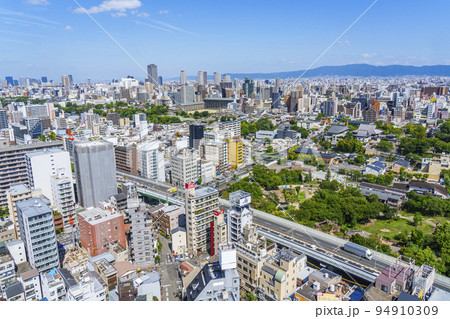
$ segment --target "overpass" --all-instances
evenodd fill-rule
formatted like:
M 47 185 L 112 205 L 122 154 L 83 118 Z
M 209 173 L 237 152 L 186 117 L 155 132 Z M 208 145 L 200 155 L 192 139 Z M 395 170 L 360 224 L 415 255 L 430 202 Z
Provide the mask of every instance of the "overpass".
M 278 217 L 252 208 L 253 216 L 253 223 L 259 226 L 261 234 L 267 234 L 271 241 L 290 247 L 313 257 L 315 256 L 307 246 L 303 247 L 298 247 L 299 243 L 306 243 L 317 246 L 317 251 L 321 252 L 320 250 L 326 251 L 325 255 L 333 257 L 336 261 L 333 265 L 342 262 L 338 257 L 352 262 L 358 264 L 361 270 L 378 274 L 394 262 L 397 259 L 377 251 L 372 251 L 373 255 L 372 261 L 355 255 L 343 250 L 342 247 L 347 241 L 338 237 L 324 233 L 315 229 L 308 227 L 286 219 Z M 450 278 L 436 273 L 434 286 L 450 292 Z M 229 201 L 221 198 L 219 202 L 222 207 L 230 207 Z M 415 266 L 415 271 L 420 267 Z M 351 273 L 357 274 L 352 269 Z M 367 273 L 365 278 L 369 278 Z M 342 268 L 342 266 L 337 267 Z

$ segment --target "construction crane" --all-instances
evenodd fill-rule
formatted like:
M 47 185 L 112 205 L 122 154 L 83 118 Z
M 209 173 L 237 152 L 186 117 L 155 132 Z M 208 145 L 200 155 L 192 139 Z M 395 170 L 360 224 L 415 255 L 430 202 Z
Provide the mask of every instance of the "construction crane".
M 73 132 L 69 132 L 69 138 L 67 138 L 71 141 L 73 141 L 75 139 L 73 135 L 75 133 L 84 125 L 87 119 L 87 117 Z

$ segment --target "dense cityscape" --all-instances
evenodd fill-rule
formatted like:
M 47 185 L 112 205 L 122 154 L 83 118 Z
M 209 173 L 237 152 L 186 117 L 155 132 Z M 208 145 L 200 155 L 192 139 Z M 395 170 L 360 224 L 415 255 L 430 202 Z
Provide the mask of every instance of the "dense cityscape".
M 0 5 L 0 303 L 3 317 L 28 316 L 33 318 L 128 317 L 184 318 L 246 316 L 274 318 L 284 314 L 312 318 L 390 318 L 395 316 L 449 318 L 450 307 L 450 42 L 444 39 L 450 28 L 448 21 L 450 2 L 359 0 L 273 1 L 55 0 L 2 1 Z M 145 300 L 151 303 L 122 303 Z
M 63 75 L 60 80 L 5 77 L 1 84 L 0 146 L 0 299 L 5 300 L 187 301 L 226 300 L 358 301 L 419 300 L 436 301 L 450 299 L 449 241 L 450 135 L 448 77 L 403 77 L 381 78 L 329 77 L 299 79 L 240 79 L 215 73 L 210 77 L 203 70 L 191 81 L 183 70 L 178 80 L 163 81 L 156 64 L 149 64 L 147 79 L 139 80 L 131 76 L 106 83 L 74 82 L 71 75 Z

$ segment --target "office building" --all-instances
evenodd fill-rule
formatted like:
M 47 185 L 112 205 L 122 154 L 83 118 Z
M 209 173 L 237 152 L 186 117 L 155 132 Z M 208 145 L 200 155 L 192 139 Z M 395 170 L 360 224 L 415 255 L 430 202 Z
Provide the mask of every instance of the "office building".
M 284 248 L 275 252 L 267 258 L 264 261 L 259 282 L 259 295 L 261 299 L 267 300 L 282 301 L 296 290 L 297 284 L 298 263 L 301 256 L 296 255 L 291 251 Z
M 190 124 L 189 127 L 189 147 L 191 148 L 198 149 L 200 144 L 200 141 L 203 139 L 204 135 L 204 126 L 202 125 Z
M 8 129 L 8 125 L 7 110 L 5 109 L 0 109 L 0 130 L 4 129 Z
M 91 257 L 99 255 L 108 251 L 110 245 L 120 244 L 123 248 L 127 248 L 125 233 L 124 218 L 122 214 L 98 208 L 92 207 L 78 213 L 79 226 L 80 230 L 80 238 L 81 244 L 88 252 Z
M 227 213 L 228 233 L 230 242 L 237 242 L 241 239 L 243 235 L 243 231 L 245 226 L 252 223 L 252 213 L 250 209 L 251 199 L 251 194 L 244 191 L 240 190 L 234 192 L 229 195 L 230 204 L 231 206 Z
M 169 235 L 172 234 L 173 230 L 179 228 L 179 227 L 184 228 L 186 227 L 186 220 L 185 207 L 174 205 L 168 205 L 157 209 L 156 211 L 152 212 L 152 218 L 158 229 L 162 232 Z
M 197 82 L 200 85 L 206 86 L 207 84 L 207 72 L 205 71 L 198 71 Z
M 116 170 L 114 156 L 113 144 L 105 141 L 87 141 L 85 142 L 79 142 L 75 143 L 74 152 L 74 162 L 77 185 L 77 192 L 80 204 L 85 207 L 95 207 L 99 202 L 107 200 L 112 195 L 117 194 L 117 189 Z
M 181 150 L 175 155 L 171 156 L 171 183 L 176 186 L 183 186 L 187 183 L 193 182 L 197 181 L 201 173 L 201 160 L 196 150 L 186 148 Z
M 31 266 L 41 272 L 43 272 L 59 266 L 59 256 L 52 210 L 41 198 L 31 198 L 16 203 L 21 238 L 25 245 L 27 259 Z
M 130 235 L 131 240 L 130 243 L 130 248 L 133 264 L 136 268 L 147 269 L 155 265 L 155 261 L 153 227 L 151 220 L 147 219 L 147 210 L 143 204 L 139 204 L 135 199 L 132 205 L 131 203 L 128 209 L 131 220 Z
M 242 140 L 238 137 L 237 137 L 230 139 L 226 139 L 226 140 L 228 147 L 228 162 L 234 170 L 235 169 L 239 167 L 242 166 L 243 162 L 243 144 Z
M 242 88 L 246 96 L 250 96 L 255 90 L 255 84 L 253 80 L 246 78 L 245 79 Z
M 48 78 L 46 77 L 41 77 L 41 83 L 48 83 Z
M 7 76 L 5 77 L 7 85 L 8 86 L 14 86 L 14 80 L 12 76 Z
M 61 80 L 62 86 L 66 87 L 70 87 L 71 83 L 70 85 L 70 79 L 68 75 L 63 75 L 62 77 L 61 75 Z
M 7 190 L 13 185 L 18 184 L 24 184 L 29 187 L 27 168 L 26 170 L 26 161 L 25 154 L 33 151 L 46 149 L 47 148 L 57 148 L 62 147 L 62 142 L 58 141 L 51 141 L 53 142 L 38 143 L 27 145 L 21 145 L 5 147 L 0 147 L 0 206 L 7 205 L 6 194 Z
M 180 104 L 192 103 L 195 102 L 195 89 L 193 86 L 183 85 L 180 89 Z
M 114 150 L 115 156 L 116 169 L 122 172 L 134 175 L 139 175 L 139 169 L 138 152 L 136 144 L 126 143 L 127 144 L 119 145 L 115 146 Z
M 226 214 L 224 210 L 218 210 L 213 212 L 213 217 L 210 226 L 210 255 L 213 256 L 219 252 L 219 244 L 223 244 L 228 242 L 228 236 L 226 218 Z
M 144 143 L 138 147 L 138 151 L 139 167 L 140 175 L 144 178 L 151 180 L 163 182 L 165 181 L 164 152 L 159 151 L 160 143 L 159 141 L 149 141 Z
M 214 84 L 217 86 L 221 85 L 220 84 L 221 78 L 221 74 L 217 72 L 214 72 Z
M 183 69 L 180 73 L 180 84 L 183 86 L 187 84 L 187 75 L 185 71 Z
M 45 149 L 44 150 L 27 153 L 25 155 L 27 167 L 29 187 L 33 188 L 40 189 L 41 193 L 49 199 L 50 199 L 52 205 L 55 206 L 54 197 L 52 193 L 51 180 L 51 176 L 58 176 L 66 178 L 72 181 L 72 173 L 69 153 L 61 149 L 55 149 Z
M 158 76 L 157 65 L 153 64 L 151 64 L 147 66 L 147 70 L 148 76 L 147 81 L 155 86 L 158 86 Z
M 219 194 L 217 189 L 210 187 L 204 187 L 196 189 L 192 182 L 186 186 L 186 212 L 187 238 L 188 250 L 194 253 L 205 252 L 210 250 L 210 228 L 213 216 L 213 212 L 219 210 L 219 204 L 218 202 Z
M 23 120 L 24 126 L 26 126 L 28 134 L 30 135 L 32 139 L 36 139 L 40 137 L 43 133 L 42 124 L 41 120 L 38 118 L 31 118 L 25 117 Z
M 231 132 L 231 137 L 236 137 L 241 136 L 241 121 L 230 121 L 228 122 L 220 122 L 219 125 L 219 130 L 220 132 L 229 131 Z
M 206 142 L 200 146 L 201 154 L 202 158 L 209 162 L 213 163 L 216 167 L 216 171 L 223 172 L 228 169 L 228 146 L 226 142 L 216 141 L 218 142 Z
M 236 247 L 232 244 L 221 244 L 219 250 L 219 258 L 215 257 L 211 258 L 208 263 L 204 266 L 192 281 L 186 288 L 186 297 L 187 301 L 240 301 L 240 295 L 239 293 L 240 285 L 239 275 L 236 269 Z

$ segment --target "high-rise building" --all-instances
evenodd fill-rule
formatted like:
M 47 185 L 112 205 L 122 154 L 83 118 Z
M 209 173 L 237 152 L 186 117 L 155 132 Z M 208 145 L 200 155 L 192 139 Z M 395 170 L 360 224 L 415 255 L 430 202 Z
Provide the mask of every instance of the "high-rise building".
M 87 141 L 85 142 L 76 142 L 74 148 L 74 162 L 77 184 L 77 192 L 80 204 L 85 207 L 95 207 L 99 202 L 107 200 L 112 195 L 117 194 L 116 168 L 115 166 L 113 144 L 105 141 Z
M 7 76 L 5 77 L 7 84 L 7 86 L 14 86 L 14 80 L 12 76 Z
M 163 80 L 162 76 L 158 76 L 158 85 L 161 86 L 162 86 L 163 82 Z
M 180 90 L 181 96 L 181 103 L 191 103 L 195 102 L 195 88 L 192 86 L 183 85 Z
M 31 138 L 35 139 L 39 138 L 42 134 L 43 133 L 42 124 L 41 120 L 38 118 L 29 118 L 27 117 L 23 119 L 24 126 L 25 125 L 27 128 L 28 133 L 31 137 Z
M 198 149 L 201 139 L 203 139 L 204 135 L 204 126 L 202 125 L 190 124 L 189 127 L 189 147 L 191 148 Z
M 228 167 L 228 150 L 227 143 L 222 141 L 209 141 L 201 145 L 201 154 L 202 158 L 214 164 L 216 168 L 216 170 L 220 172 L 224 172 Z
M 183 69 L 180 73 L 180 84 L 183 86 L 187 84 L 187 75 L 185 71 Z
M 38 143 L 27 145 L 23 145 L 4 147 L 0 147 L 0 205 L 1 206 L 7 205 L 6 192 L 12 185 L 19 184 L 24 184 L 29 187 L 28 176 L 26 168 L 26 160 L 25 155 L 26 153 L 47 148 L 58 148 L 63 146 L 62 142 L 58 141 L 51 141 L 53 142 Z
M 27 167 L 29 185 L 32 188 L 40 189 L 41 193 L 48 198 L 53 206 L 56 205 L 54 204 L 50 177 L 58 175 L 72 180 L 72 173 L 69 153 L 61 149 L 46 149 L 25 154 Z
M 61 78 L 62 86 L 66 87 L 70 87 L 70 79 L 68 75 L 65 75 L 61 76 Z
M 155 262 L 154 245 L 153 226 L 151 219 L 147 219 L 147 210 L 145 209 L 145 205 L 139 205 L 137 199 L 133 200 L 129 200 L 128 208 L 131 219 L 130 235 L 131 239 L 130 250 L 131 248 L 131 254 L 134 266 L 144 269 L 154 266 Z
M 127 248 L 125 232 L 124 218 L 122 214 L 99 208 L 94 208 L 92 207 L 78 213 L 80 232 L 80 239 L 82 247 L 86 249 L 91 257 L 99 255 L 108 251 L 110 245 L 120 244 L 123 248 Z
M 231 137 L 241 136 L 241 121 L 238 120 L 236 121 L 223 122 L 219 123 L 219 131 L 223 132 L 224 131 L 228 131 L 232 132 Z
M 230 139 L 226 139 L 226 141 L 228 145 L 228 162 L 231 166 L 231 167 L 235 169 L 239 167 L 243 164 L 243 144 L 242 140 L 238 137 L 237 137 Z
M 214 211 L 219 210 L 219 194 L 217 189 L 210 187 L 203 187 L 195 190 L 195 183 L 188 183 L 186 186 L 186 207 L 185 209 L 186 213 L 187 235 L 188 250 L 194 253 L 205 252 L 210 250 L 210 229 Z
M 41 82 L 44 83 L 48 83 L 48 78 L 46 77 L 41 77 Z
M 251 199 L 251 194 L 241 190 L 230 193 L 229 197 L 231 206 L 227 213 L 227 218 L 229 241 L 232 242 L 238 242 L 242 238 L 243 232 L 245 226 L 252 223 L 252 214 L 250 209 Z
M 197 181 L 200 176 L 201 170 L 201 160 L 199 156 L 198 151 L 191 149 L 186 148 L 181 150 L 175 155 L 171 156 L 171 184 L 178 186 L 183 186 L 187 183 L 193 182 Z
M 253 80 L 246 78 L 245 78 L 242 89 L 243 89 L 244 93 L 246 96 L 250 96 L 254 91 L 255 87 L 255 84 Z
M 52 204 L 61 215 L 62 216 L 63 224 L 64 231 L 69 233 L 75 230 L 78 226 L 75 210 L 75 200 L 72 176 L 66 176 L 62 171 L 58 171 L 56 175 L 52 175 L 50 178 L 51 189 L 52 195 Z
M 46 271 L 59 266 L 59 255 L 52 209 L 40 198 L 31 198 L 16 203 L 17 212 L 21 236 L 24 243 L 27 256 L 27 260 L 33 268 L 35 268 L 40 272 Z
M 139 168 L 138 153 L 137 149 L 136 144 L 127 143 L 127 144 L 115 146 L 114 151 L 115 149 L 115 157 L 116 169 L 119 171 L 134 175 L 139 175 Z
M 214 84 L 217 86 L 221 85 L 220 84 L 221 78 L 221 74 L 217 72 L 214 72 Z
M 163 182 L 165 181 L 164 154 L 165 153 L 159 151 L 160 141 L 148 141 L 139 146 L 138 149 L 139 169 L 142 177 L 148 179 Z
M 0 298 L 6 299 L 6 290 L 10 285 L 14 283 L 16 275 L 14 261 L 7 247 L 3 243 L 0 246 Z
M 157 65 L 155 64 L 151 64 L 147 66 L 147 70 L 148 76 L 147 81 L 154 85 L 154 86 L 158 86 L 158 76 Z
M 7 129 L 8 127 L 8 122 L 7 113 L 6 109 L 0 109 L 0 130 L 3 129 Z
M 213 217 L 210 226 L 210 251 L 211 257 L 219 253 L 219 244 L 223 244 L 228 242 L 228 236 L 226 218 L 226 213 L 222 210 L 218 210 L 213 212 Z
M 206 86 L 207 82 L 207 72 L 205 71 L 198 71 L 197 83 L 200 85 L 202 85 Z

